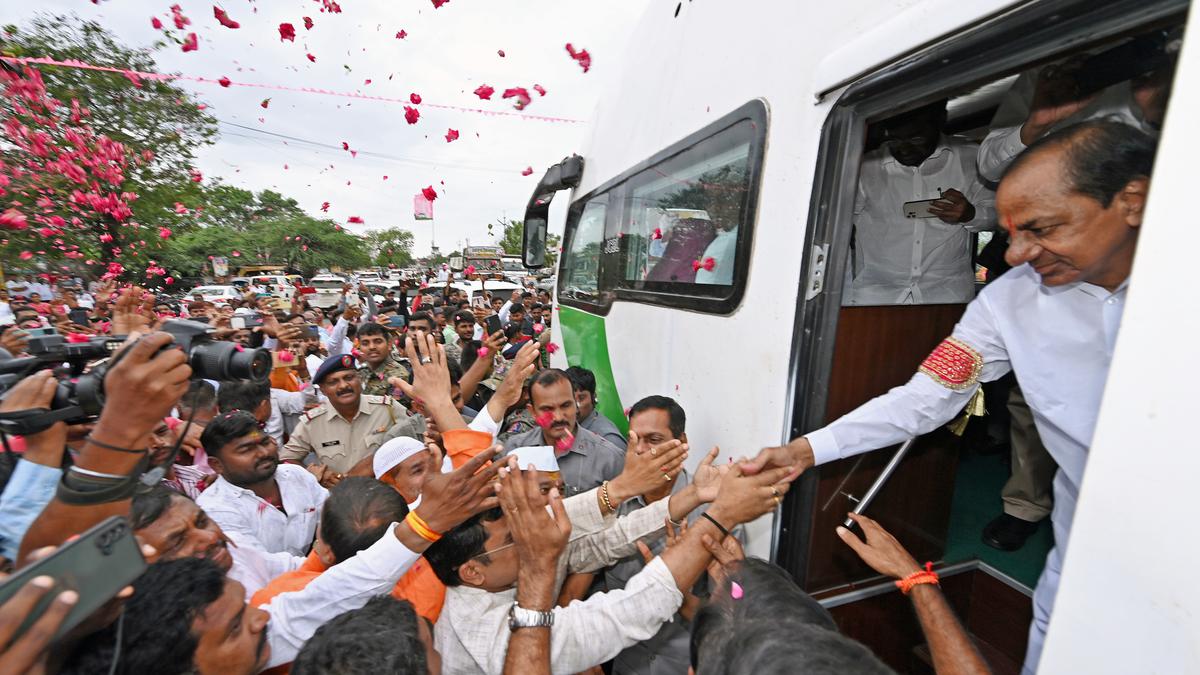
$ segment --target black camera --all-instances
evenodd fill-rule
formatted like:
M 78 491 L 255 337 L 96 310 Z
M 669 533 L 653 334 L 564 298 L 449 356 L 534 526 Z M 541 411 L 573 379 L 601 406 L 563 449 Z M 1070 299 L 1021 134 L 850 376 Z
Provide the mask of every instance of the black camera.
M 22 411 L 0 414 L 0 431 L 16 434 L 38 433 L 58 421 L 76 424 L 91 421 L 99 415 L 104 405 L 104 379 L 108 369 L 122 358 L 124 352 L 111 361 L 96 366 L 88 373 L 83 372 L 88 363 L 110 357 L 126 341 L 121 337 L 90 337 L 84 342 L 71 342 L 57 334 L 33 336 L 28 341 L 28 356 L 0 362 L 0 398 L 20 380 L 38 370 L 46 368 L 55 369 L 59 382 L 48 412 Z M 196 379 L 267 381 L 273 361 L 268 349 L 245 349 L 238 344 L 212 340 L 210 328 L 202 323 L 183 320 L 169 320 L 160 329 L 173 337 L 173 343 L 162 349 L 181 348 Z
M 163 324 L 161 330 L 172 335 L 175 343 L 167 348 L 177 346 L 182 348 L 193 371 L 193 378 L 215 380 L 236 380 L 265 381 L 269 379 L 272 363 L 271 352 L 266 349 L 249 349 L 235 343 L 212 340 L 210 327 L 205 324 L 188 320 L 169 320 Z

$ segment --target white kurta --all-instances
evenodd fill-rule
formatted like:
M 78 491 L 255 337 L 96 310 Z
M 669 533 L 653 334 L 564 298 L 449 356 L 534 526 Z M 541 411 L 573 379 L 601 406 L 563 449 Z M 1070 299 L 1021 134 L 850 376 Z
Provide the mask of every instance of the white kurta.
M 1005 94 L 989 127 L 989 132 L 981 144 L 978 155 L 978 171 L 985 179 L 997 183 L 1009 163 L 1027 147 L 1020 139 L 1020 131 L 1029 113 L 1036 87 L 1039 69 L 1023 72 Z M 1141 110 L 1135 103 L 1130 83 L 1122 82 L 1104 89 L 1087 105 L 1069 117 L 1053 125 L 1048 133 L 1089 119 L 1106 118 L 1123 122 L 1153 136 L 1157 136 L 1157 130 L 1143 118 Z
M 845 304 L 868 305 L 895 304 L 966 303 L 975 296 L 970 233 L 992 228 L 995 224 L 994 193 L 981 182 L 975 169 L 978 146 L 964 139 L 944 137 L 931 156 L 917 167 L 904 166 L 894 158 L 886 144 L 863 157 L 854 214 L 855 235 L 852 279 Z M 935 199 L 950 188 L 960 191 L 975 208 L 975 217 L 967 223 L 947 223 L 938 218 L 906 218 L 902 206 L 907 202 Z
M 1035 670 L 1057 586 L 1059 572 L 1096 422 L 1124 305 L 1126 284 L 1112 293 L 1086 282 L 1051 288 L 1042 285 L 1038 274 L 1027 264 L 1014 268 L 985 288 L 967 308 L 951 336 L 977 352 L 981 358 L 979 381 L 992 381 L 1011 371 L 1016 373 L 1045 447 L 1060 467 L 1054 479 L 1055 504 L 1051 517 L 1056 541 L 1034 595 L 1035 613 L 1025 668 Z M 807 435 L 817 464 L 891 445 L 934 430 L 952 419 L 968 401 L 979 384 L 953 389 L 921 371 L 908 382 L 870 401 L 826 427 Z

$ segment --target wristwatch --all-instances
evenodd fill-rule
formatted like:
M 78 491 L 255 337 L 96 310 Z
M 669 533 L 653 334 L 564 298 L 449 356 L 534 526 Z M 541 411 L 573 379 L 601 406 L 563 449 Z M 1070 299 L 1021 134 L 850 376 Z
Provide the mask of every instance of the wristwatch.
M 510 609 L 509 616 L 509 626 L 510 630 L 515 630 L 523 628 L 551 627 L 553 624 L 554 615 L 552 611 L 541 611 L 525 609 L 520 607 L 514 602 Z

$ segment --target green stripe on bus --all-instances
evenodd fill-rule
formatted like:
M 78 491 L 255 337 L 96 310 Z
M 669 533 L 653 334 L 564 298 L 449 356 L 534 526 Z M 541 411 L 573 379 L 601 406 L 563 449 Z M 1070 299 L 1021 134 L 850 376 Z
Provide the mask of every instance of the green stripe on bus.
M 595 374 L 596 382 L 597 408 L 625 434 L 628 430 L 628 423 L 616 387 L 608 351 L 605 321 L 603 317 L 565 306 L 559 305 L 558 319 L 568 364 L 589 369 Z

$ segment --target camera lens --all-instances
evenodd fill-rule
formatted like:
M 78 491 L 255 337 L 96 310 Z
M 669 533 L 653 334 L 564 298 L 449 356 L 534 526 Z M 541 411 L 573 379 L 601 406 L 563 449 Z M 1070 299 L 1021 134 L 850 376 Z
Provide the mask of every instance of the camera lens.
M 271 366 L 270 351 L 263 349 L 243 349 L 239 350 L 239 346 L 229 342 L 206 342 L 193 345 L 189 355 L 189 364 L 193 370 L 193 377 L 215 380 L 241 380 L 264 381 L 268 379 Z

